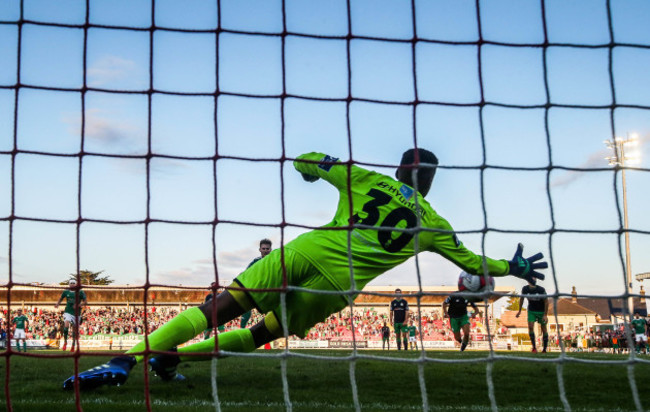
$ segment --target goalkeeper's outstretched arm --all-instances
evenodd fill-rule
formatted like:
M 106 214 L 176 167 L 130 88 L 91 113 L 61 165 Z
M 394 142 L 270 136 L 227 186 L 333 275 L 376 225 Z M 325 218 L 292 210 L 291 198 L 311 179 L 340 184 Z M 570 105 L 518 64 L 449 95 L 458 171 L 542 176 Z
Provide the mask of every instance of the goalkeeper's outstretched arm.
M 465 271 L 472 274 L 479 275 L 487 274 L 492 276 L 499 277 L 511 275 L 525 280 L 535 285 L 537 279 L 544 280 L 545 276 L 537 270 L 548 268 L 548 263 L 542 260 L 544 256 L 541 252 L 527 258 L 523 258 L 523 244 L 519 243 L 515 254 L 511 260 L 496 260 L 486 256 L 478 255 L 469 250 L 459 241 L 450 225 L 445 220 L 444 222 L 448 226 L 443 228 L 444 232 L 436 233 L 435 247 L 432 251 L 439 254 L 455 264 L 460 268 Z
M 523 258 L 523 244 L 519 244 L 512 260 L 497 260 L 484 256 L 478 255 L 467 249 L 458 239 L 449 223 L 442 217 L 436 216 L 432 229 L 437 229 L 437 232 L 429 232 L 429 236 L 433 236 L 433 246 L 432 251 L 437 253 L 449 260 L 468 273 L 480 275 L 485 273 L 496 277 L 511 275 L 524 279 L 534 284 L 537 279 L 544 280 L 544 275 L 536 270 L 545 268 L 549 265 L 544 261 L 539 261 L 544 258 L 541 252 L 527 258 Z M 339 159 L 322 153 L 314 152 L 298 156 L 294 162 L 294 166 L 306 181 L 313 182 L 322 178 L 337 187 L 345 187 L 348 183 L 348 173 L 358 167 L 339 162 Z M 423 182 L 419 182 L 417 186 L 425 186 L 427 190 L 421 192 L 424 197 L 433 180 L 434 173 L 426 176 Z M 404 180 L 411 175 L 400 168 L 397 174 L 399 181 L 407 184 L 411 183 Z M 431 160 L 437 165 L 437 159 L 434 155 L 435 162 Z M 402 163 L 406 162 L 402 158 Z

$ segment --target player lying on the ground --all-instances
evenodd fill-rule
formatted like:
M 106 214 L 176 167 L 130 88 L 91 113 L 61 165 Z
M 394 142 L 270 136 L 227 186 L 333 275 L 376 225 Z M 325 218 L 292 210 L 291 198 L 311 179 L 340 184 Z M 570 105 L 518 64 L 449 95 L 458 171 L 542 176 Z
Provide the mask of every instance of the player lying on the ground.
M 313 182 L 322 177 L 339 191 L 340 199 L 333 221 L 322 227 L 303 234 L 241 273 L 229 288 L 211 301 L 185 311 L 152 333 L 126 353 L 100 366 L 71 377 L 64 382 L 64 388 L 71 389 L 77 381 L 84 390 L 106 384 L 119 385 L 125 382 L 130 371 L 146 351 L 171 352 L 178 346 L 215 324 L 222 325 L 255 307 L 261 313 L 267 314 L 263 320 L 250 328 L 230 331 L 204 341 L 180 348 L 173 354 L 162 354 L 149 359 L 153 371 L 164 380 L 181 379 L 175 368 L 179 362 L 211 359 L 211 351 L 249 352 L 288 333 L 303 337 L 312 326 L 346 307 L 354 297 L 343 293 L 352 290 L 359 291 L 373 279 L 422 251 L 436 252 L 471 274 L 511 275 L 531 281 L 545 277 L 535 270 L 548 267 L 541 253 L 528 258 L 522 258 L 523 246 L 519 245 L 512 261 L 498 260 L 474 254 L 459 241 L 449 223 L 437 214 L 424 197 L 429 192 L 438 162 L 434 154 L 424 149 L 411 149 L 404 153 L 395 179 L 319 153 L 310 153 L 299 156 L 293 164 L 306 181 Z M 302 288 L 286 290 L 285 306 L 280 304 L 284 273 L 288 286 Z M 312 291 L 329 291 L 320 294 Z

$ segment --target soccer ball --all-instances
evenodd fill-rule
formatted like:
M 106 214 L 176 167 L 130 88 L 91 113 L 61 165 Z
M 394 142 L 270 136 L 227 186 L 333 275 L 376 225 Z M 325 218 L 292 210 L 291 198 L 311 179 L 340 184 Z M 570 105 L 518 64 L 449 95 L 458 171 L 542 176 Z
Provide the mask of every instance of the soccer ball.
M 458 290 L 462 292 L 482 293 L 494 291 L 494 279 L 490 276 L 477 275 L 473 275 L 463 271 L 459 276 L 458 283 Z M 482 298 L 476 297 L 468 297 L 467 300 L 479 300 Z

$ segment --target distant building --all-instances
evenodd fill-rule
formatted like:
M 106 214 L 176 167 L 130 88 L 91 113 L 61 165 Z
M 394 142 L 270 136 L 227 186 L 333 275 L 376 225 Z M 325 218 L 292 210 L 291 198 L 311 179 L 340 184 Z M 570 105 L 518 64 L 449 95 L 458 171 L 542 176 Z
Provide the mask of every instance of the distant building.
M 554 333 L 559 330 L 561 332 L 589 328 L 598 323 L 596 312 L 581 305 L 571 299 L 561 298 L 556 301 L 550 300 L 547 314 L 548 318 L 548 329 L 549 333 Z M 528 334 L 527 318 L 528 314 L 526 309 L 523 309 L 519 318 L 515 318 L 517 311 L 505 311 L 501 318 L 501 324 L 509 329 L 511 335 L 521 333 Z M 541 333 L 538 324 L 535 324 L 536 329 L 536 333 Z
M 548 317 L 549 323 L 548 329 L 550 333 L 557 331 L 566 331 L 583 330 L 588 329 L 594 325 L 600 323 L 599 317 L 597 312 L 584 306 L 580 300 L 561 298 L 554 303 L 552 299 L 549 303 Z
M 548 312 L 549 332 L 553 333 L 557 331 L 563 332 L 590 329 L 596 326 L 624 323 L 624 316 L 627 310 L 627 299 L 615 298 L 586 298 L 578 297 L 576 289 L 574 286 L 571 298 L 560 298 L 556 300 L 550 299 Z M 509 328 L 510 334 L 527 333 L 527 312 L 524 308 L 519 318 L 515 318 L 516 311 L 505 311 L 501 317 L 501 325 Z M 645 297 L 633 297 L 634 312 L 639 312 L 641 316 L 647 316 L 647 309 Z M 539 326 L 536 324 L 536 333 L 539 333 Z
M 518 311 L 505 311 L 501 316 L 500 321 L 500 325 L 504 327 L 508 328 L 508 334 L 511 336 L 517 334 L 528 334 L 527 314 L 527 310 L 523 310 L 519 318 L 514 317 Z

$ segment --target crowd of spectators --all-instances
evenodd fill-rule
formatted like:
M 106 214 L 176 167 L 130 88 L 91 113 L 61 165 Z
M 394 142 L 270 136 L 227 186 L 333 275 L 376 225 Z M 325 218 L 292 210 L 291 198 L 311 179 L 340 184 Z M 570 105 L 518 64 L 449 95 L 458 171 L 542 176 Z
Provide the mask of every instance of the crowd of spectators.
M 551 335 L 549 341 L 550 348 L 559 348 L 561 343 L 568 352 L 594 352 L 617 353 L 626 353 L 630 350 L 627 341 L 627 334 L 624 327 L 621 325 L 614 330 L 596 331 L 592 329 L 581 329 L 569 332 L 564 332 L 559 335 L 555 334 Z
M 373 308 L 365 309 L 345 310 L 339 313 L 331 315 L 325 322 L 318 324 L 310 330 L 307 339 L 318 340 L 351 340 L 354 332 L 355 340 L 381 340 L 381 329 L 385 322 L 391 328 L 387 311 L 378 311 Z M 418 329 L 422 336 L 422 340 L 433 340 L 437 341 L 454 340 L 449 324 L 449 320 L 442 317 L 440 310 L 428 310 L 430 311 L 412 312 L 409 318 Z M 482 337 L 487 331 L 483 323 L 483 318 L 479 316 L 471 320 L 472 328 L 478 337 Z
M 109 335 L 144 334 L 145 324 L 144 308 L 140 307 L 119 308 L 111 307 L 101 307 L 84 309 L 81 323 L 79 327 L 80 337 L 102 334 Z M 60 337 L 63 326 L 61 311 L 51 310 L 35 307 L 24 310 L 29 320 L 26 331 L 27 339 L 56 339 Z M 150 307 L 147 314 L 147 327 L 150 333 L 178 314 L 177 310 L 165 307 L 161 308 Z M 7 324 L 16 314 L 9 316 L 6 309 L 0 308 L 3 315 L 0 321 L 0 329 L 6 332 Z
M 389 324 L 388 312 L 374 309 L 364 309 L 356 308 L 352 313 L 349 309 L 330 316 L 325 322 L 317 324 L 309 333 L 307 339 L 336 340 L 351 340 L 354 332 L 356 340 L 381 340 L 381 328 L 384 323 Z M 130 307 L 89 307 L 84 310 L 79 331 L 81 338 L 101 334 L 106 335 L 145 334 L 145 312 L 144 307 Z M 60 336 L 62 329 L 62 317 L 60 311 L 36 307 L 24 308 L 29 321 L 26 333 L 28 339 L 55 339 Z M 418 328 L 421 321 L 421 332 L 423 340 L 453 340 L 448 319 L 443 319 L 439 310 L 417 312 L 413 312 L 410 318 Z M 149 307 L 147 311 L 147 327 L 149 334 L 178 314 L 178 309 L 170 307 Z M 488 333 L 479 315 L 471 320 L 473 332 L 479 336 Z M 0 320 L 0 329 L 6 330 L 7 320 L 15 315 L 8 316 L 6 309 L 0 308 L 3 316 Z M 225 331 L 239 328 L 239 320 L 235 319 L 225 325 Z M 262 320 L 262 315 L 254 311 L 249 326 Z
M 355 308 L 352 312 L 348 309 L 332 315 L 324 323 L 319 323 L 310 330 L 307 339 L 314 340 L 352 340 L 354 334 L 356 340 L 381 340 L 381 329 L 385 322 L 391 328 L 387 309 Z M 127 334 L 143 335 L 145 330 L 145 312 L 144 307 L 90 307 L 84 310 L 82 323 L 79 328 L 81 338 L 97 335 L 120 336 Z M 614 353 L 618 353 L 627 351 L 626 333 L 623 328 L 605 331 L 579 330 L 550 335 L 549 343 L 551 348 L 558 348 L 561 340 L 567 351 L 600 351 Z M 24 309 L 29 321 L 26 333 L 28 339 L 60 339 L 63 326 L 61 311 L 32 307 Z M 441 341 L 449 341 L 453 340 L 448 318 L 442 318 L 440 310 L 432 309 L 412 313 L 410 318 L 416 326 L 421 327 L 422 340 Z M 179 308 L 165 307 L 148 307 L 147 312 L 147 328 L 150 333 L 177 315 Z M 479 315 L 471 319 L 473 340 L 481 340 L 487 338 L 487 329 L 484 323 L 484 318 Z M 6 309 L 0 307 L 0 340 L 5 340 L 9 324 L 15 313 L 9 316 Z M 239 328 L 239 318 L 225 324 L 225 331 Z M 254 310 L 249 326 L 262 320 L 263 316 Z

